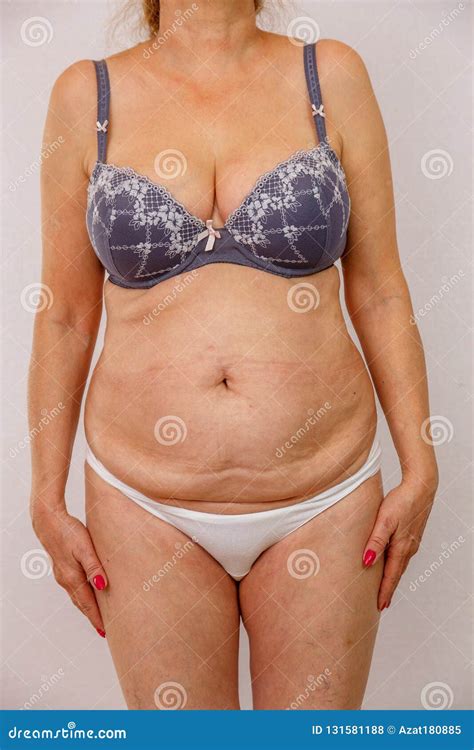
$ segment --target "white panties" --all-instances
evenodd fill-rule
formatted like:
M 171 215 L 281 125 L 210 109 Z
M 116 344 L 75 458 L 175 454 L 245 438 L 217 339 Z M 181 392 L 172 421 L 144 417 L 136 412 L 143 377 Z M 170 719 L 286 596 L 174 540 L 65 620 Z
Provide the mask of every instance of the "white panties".
M 242 579 L 250 570 L 253 564 L 262 552 L 291 533 L 346 496 L 379 471 L 381 463 L 381 447 L 376 439 L 365 463 L 357 472 L 347 479 L 309 499 L 292 505 L 256 512 L 241 514 L 218 514 L 191 510 L 156 502 L 130 487 L 110 473 L 94 455 L 88 445 L 86 459 L 94 471 L 106 482 L 117 489 L 125 496 L 150 513 L 180 530 L 207 551 L 237 581 Z

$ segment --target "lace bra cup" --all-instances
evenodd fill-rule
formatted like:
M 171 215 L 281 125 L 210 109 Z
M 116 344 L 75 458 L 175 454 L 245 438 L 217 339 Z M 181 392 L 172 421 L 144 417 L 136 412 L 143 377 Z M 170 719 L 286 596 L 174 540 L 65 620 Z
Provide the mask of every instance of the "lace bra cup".
M 87 226 L 93 248 L 109 275 L 109 280 L 120 286 L 132 288 L 148 288 L 166 279 L 211 263 L 224 262 L 247 266 L 289 278 L 313 274 L 329 267 L 341 256 L 345 248 L 350 211 L 350 199 L 342 166 L 327 139 L 316 64 L 315 45 L 305 45 L 305 72 L 319 139 L 318 145 L 310 149 L 298 151 L 261 176 L 238 208 L 233 211 L 222 228 L 214 228 L 211 221 L 205 222 L 192 214 L 163 186 L 129 168 L 105 163 L 106 138 L 110 95 L 109 81 L 105 61 L 95 61 L 99 89 L 98 128 L 99 156 L 91 176 L 88 191 Z

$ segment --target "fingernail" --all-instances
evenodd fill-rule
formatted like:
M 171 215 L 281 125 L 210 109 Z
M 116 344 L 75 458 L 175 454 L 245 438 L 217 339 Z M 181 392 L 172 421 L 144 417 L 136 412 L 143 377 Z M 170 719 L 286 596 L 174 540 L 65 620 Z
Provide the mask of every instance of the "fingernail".
M 103 638 L 107 637 L 106 636 L 106 634 L 104 630 L 97 628 L 96 629 L 99 635 Z
M 96 589 L 101 590 L 105 589 L 106 584 L 104 579 L 102 575 L 101 576 L 100 574 L 93 577 L 93 583 Z
M 382 606 L 381 605 L 380 611 L 384 610 L 387 606 L 385 602 Z
M 372 565 L 376 558 L 376 553 L 374 550 L 368 549 L 365 553 L 363 559 L 363 564 L 368 567 L 368 566 Z

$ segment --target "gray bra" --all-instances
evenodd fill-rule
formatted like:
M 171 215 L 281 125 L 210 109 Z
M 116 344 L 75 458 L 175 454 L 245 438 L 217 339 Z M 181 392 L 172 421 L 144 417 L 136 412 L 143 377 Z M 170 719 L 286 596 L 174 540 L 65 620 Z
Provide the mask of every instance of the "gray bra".
M 121 167 L 106 163 L 107 134 L 109 126 L 110 83 L 105 60 L 94 61 L 98 86 L 98 157 L 91 175 L 88 189 L 87 226 L 93 248 L 113 283 L 126 288 L 147 288 L 167 279 L 212 263 L 231 263 L 250 267 L 288 278 L 310 275 L 330 267 L 344 252 L 351 204 L 343 168 L 327 137 L 325 125 L 325 116 L 317 70 L 315 44 L 303 46 L 305 72 L 311 108 L 319 141 L 313 148 L 298 151 L 261 176 L 243 201 L 229 216 L 223 227 L 214 228 L 211 219 L 205 222 L 191 213 L 162 185 L 128 167 Z

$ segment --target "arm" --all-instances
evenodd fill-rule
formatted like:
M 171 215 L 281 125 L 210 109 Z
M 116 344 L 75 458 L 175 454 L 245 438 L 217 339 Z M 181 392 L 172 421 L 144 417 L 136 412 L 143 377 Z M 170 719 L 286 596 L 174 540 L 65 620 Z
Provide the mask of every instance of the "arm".
M 347 308 L 361 344 L 378 397 L 387 420 L 402 469 L 402 484 L 385 497 L 372 534 L 364 553 L 365 564 L 373 564 L 388 546 L 378 603 L 381 609 L 388 605 L 412 554 L 416 551 L 430 511 L 437 485 L 438 476 L 433 446 L 427 441 L 429 412 L 427 377 L 422 343 L 416 326 L 410 322 L 413 310 L 397 247 L 394 200 L 387 136 L 366 68 L 359 55 L 346 45 L 328 40 L 324 53 L 329 91 L 339 92 L 334 101 L 333 111 L 343 145 L 343 160 L 350 190 L 352 209 L 347 245 L 342 264 Z
M 83 61 L 68 68 L 57 81 L 52 91 L 44 133 L 44 142 L 60 144 L 42 164 L 41 184 L 43 249 L 41 302 L 36 312 L 29 380 L 28 407 L 31 430 L 41 422 L 41 409 L 58 407 L 59 413 L 32 441 L 31 517 L 35 531 L 52 558 L 55 577 L 96 628 L 104 630 L 94 593 L 88 582 L 98 575 L 105 576 L 85 526 L 67 513 L 64 494 L 83 393 L 89 370 L 101 316 L 103 273 L 90 245 L 85 222 L 87 173 L 84 168 L 88 150 L 94 145 L 95 97 L 95 73 L 91 62 Z

